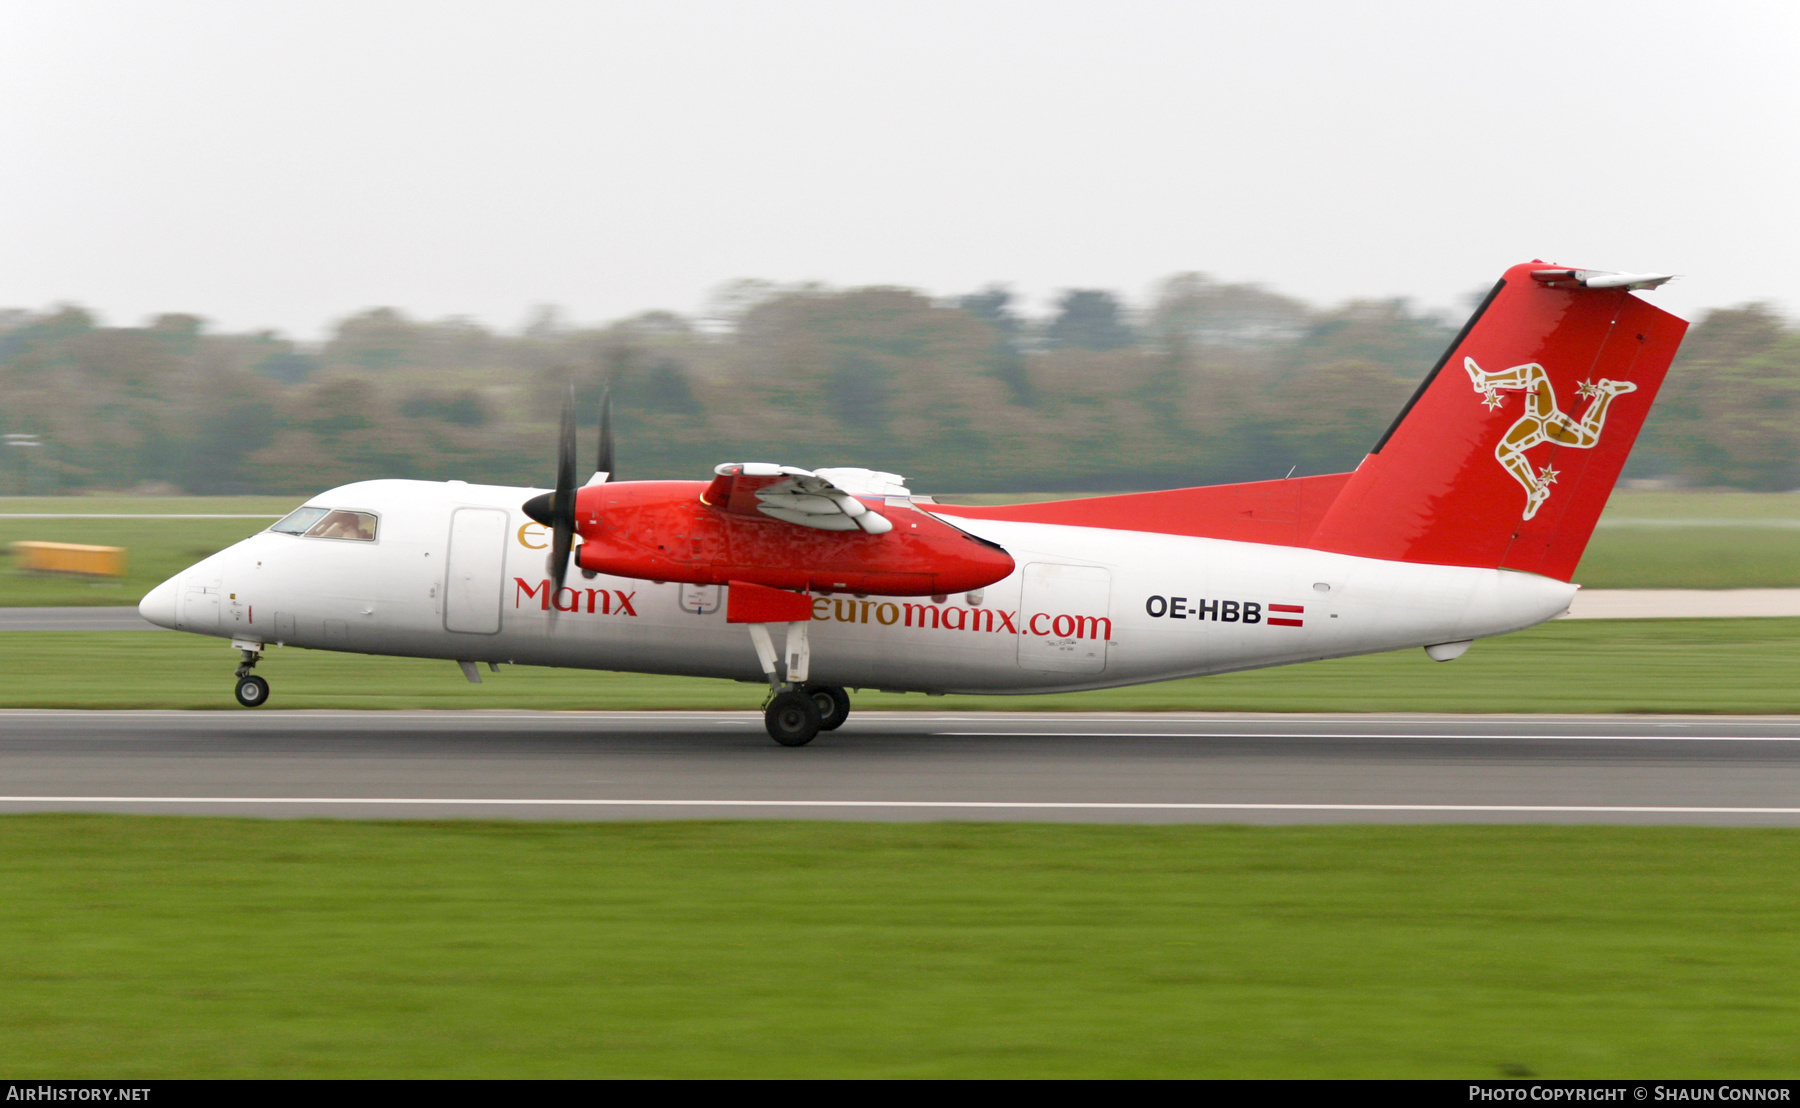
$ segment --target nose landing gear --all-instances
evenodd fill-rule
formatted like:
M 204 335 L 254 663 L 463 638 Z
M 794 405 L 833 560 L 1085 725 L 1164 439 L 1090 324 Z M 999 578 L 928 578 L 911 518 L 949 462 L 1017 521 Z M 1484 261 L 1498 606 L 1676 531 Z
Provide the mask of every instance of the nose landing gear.
M 235 671 L 237 682 L 235 689 L 235 696 L 239 704 L 245 707 L 258 707 L 265 703 L 270 693 L 270 686 L 268 681 L 252 672 L 260 658 L 262 644 L 234 640 L 233 646 L 241 651 L 242 661 Z
M 245 675 L 238 680 L 235 690 L 235 696 L 240 705 L 247 707 L 258 707 L 267 700 L 270 687 L 266 679 L 256 675 Z

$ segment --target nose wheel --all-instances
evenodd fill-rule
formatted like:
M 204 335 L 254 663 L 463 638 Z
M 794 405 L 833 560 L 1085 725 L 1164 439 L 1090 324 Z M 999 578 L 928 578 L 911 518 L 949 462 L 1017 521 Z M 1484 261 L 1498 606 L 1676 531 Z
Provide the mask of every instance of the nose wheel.
M 238 680 L 235 690 L 235 696 L 239 704 L 246 707 L 257 707 L 264 703 L 269 696 L 270 686 L 266 679 L 256 675 L 246 675 Z
M 235 672 L 236 677 L 235 698 L 240 705 L 246 707 L 257 707 L 263 705 L 270 695 L 270 686 L 268 681 L 252 672 L 260 658 L 262 643 L 249 640 L 234 640 L 233 646 L 241 651 L 242 660 Z

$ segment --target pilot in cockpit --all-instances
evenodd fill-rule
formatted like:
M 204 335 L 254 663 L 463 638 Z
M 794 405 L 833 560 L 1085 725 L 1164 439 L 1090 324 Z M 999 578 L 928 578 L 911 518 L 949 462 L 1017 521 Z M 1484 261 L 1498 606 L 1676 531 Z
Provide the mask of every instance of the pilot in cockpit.
M 370 541 L 374 539 L 373 517 L 362 513 L 339 510 L 332 512 L 308 533 L 314 537 Z

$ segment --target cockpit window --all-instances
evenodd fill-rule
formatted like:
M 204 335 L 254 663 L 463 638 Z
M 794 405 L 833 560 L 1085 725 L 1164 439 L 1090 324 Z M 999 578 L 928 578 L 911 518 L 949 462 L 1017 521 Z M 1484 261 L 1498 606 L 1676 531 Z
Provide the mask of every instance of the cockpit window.
M 327 509 L 312 507 L 303 507 L 296 510 L 272 526 L 270 530 L 277 532 L 298 535 L 302 535 L 328 513 Z
M 310 537 L 362 541 L 374 541 L 377 531 L 377 517 L 371 513 L 306 507 L 298 509 L 271 527 L 273 531 Z
M 373 541 L 376 535 L 376 518 L 373 514 L 341 510 L 333 510 L 307 530 L 306 537 L 343 539 Z

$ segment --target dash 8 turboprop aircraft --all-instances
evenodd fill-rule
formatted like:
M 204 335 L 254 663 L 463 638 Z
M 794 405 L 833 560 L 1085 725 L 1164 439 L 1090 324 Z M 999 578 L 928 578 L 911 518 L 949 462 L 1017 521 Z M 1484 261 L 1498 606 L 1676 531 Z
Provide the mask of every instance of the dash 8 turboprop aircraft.
M 252 671 L 269 645 L 455 660 L 473 682 L 483 661 L 768 681 L 767 730 L 782 745 L 800 746 L 846 720 L 849 688 L 999 694 L 1096 689 L 1419 646 L 1437 661 L 1457 658 L 1473 640 L 1526 628 L 1566 612 L 1577 588 L 1569 581 L 1687 326 L 1632 293 L 1667 282 L 1668 275 L 1607 273 L 1531 262 L 1508 269 L 1369 455 L 1350 473 L 1003 507 L 950 507 L 910 493 L 897 475 L 859 469 L 806 470 L 768 463 L 721 464 L 710 481 L 610 481 L 612 438 L 603 413 L 598 472 L 577 488 L 572 404 L 564 406 L 556 487 L 551 491 L 447 482 L 372 479 L 324 492 L 270 528 L 168 579 L 142 600 L 142 616 L 162 626 L 230 639 L 241 655 L 236 698 L 247 707 L 266 702 L 269 684 Z

